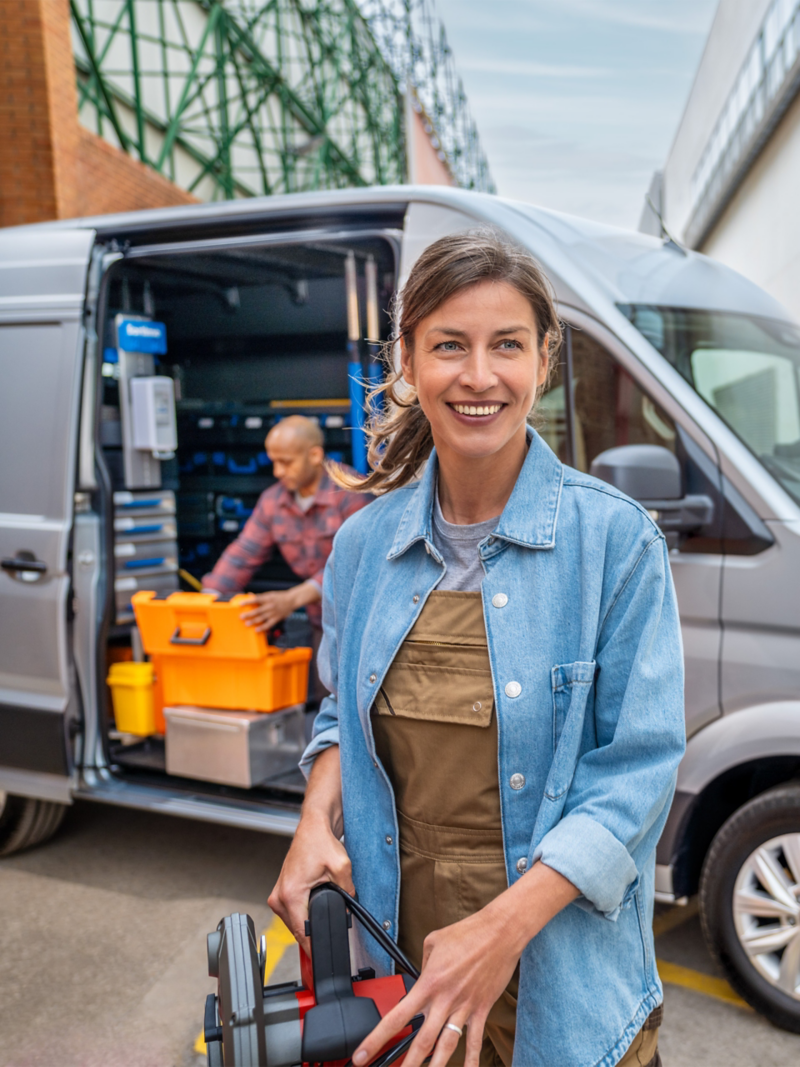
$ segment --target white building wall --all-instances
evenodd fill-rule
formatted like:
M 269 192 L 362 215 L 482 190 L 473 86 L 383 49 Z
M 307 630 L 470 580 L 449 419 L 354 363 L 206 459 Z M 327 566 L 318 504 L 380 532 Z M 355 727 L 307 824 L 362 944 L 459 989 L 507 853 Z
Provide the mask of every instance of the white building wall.
M 749 50 L 772 0 L 720 0 L 689 98 L 664 170 L 662 216 L 669 231 L 680 239 L 690 218 L 692 178 Z
M 700 250 L 730 266 L 762 287 L 778 300 L 800 321 L 800 96 L 797 96 L 752 167 L 709 237 Z

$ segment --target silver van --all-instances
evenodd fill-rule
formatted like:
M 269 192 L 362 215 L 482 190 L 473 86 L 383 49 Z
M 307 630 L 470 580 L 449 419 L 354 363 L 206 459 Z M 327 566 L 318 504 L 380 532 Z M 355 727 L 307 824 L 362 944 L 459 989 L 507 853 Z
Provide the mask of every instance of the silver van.
M 129 737 L 116 731 L 105 680 L 110 661 L 137 654 L 130 598 L 135 589 L 169 590 L 208 571 L 272 478 L 262 444 L 268 426 L 288 410 L 315 415 L 324 429 L 328 452 L 352 462 L 360 446 L 351 395 L 353 360 L 370 370 L 369 346 L 348 336 L 347 275 L 354 273 L 361 307 L 372 299 L 370 339 L 389 337 L 388 303 L 422 249 L 440 235 L 482 224 L 493 224 L 530 249 L 551 277 L 567 330 L 561 363 L 537 415 L 540 432 L 564 462 L 612 481 L 648 506 L 667 535 L 683 624 L 688 745 L 667 827 L 658 848 L 657 899 L 680 903 L 699 891 L 704 932 L 737 991 L 779 1025 L 800 1032 L 800 334 L 783 309 L 755 286 L 721 265 L 672 243 L 484 195 L 438 188 L 393 187 L 236 201 L 23 227 L 0 234 L 0 855 L 36 844 L 53 834 L 74 797 L 287 834 L 295 828 L 303 785 L 293 771 L 245 788 L 168 773 L 163 739 Z M 142 447 L 131 404 L 131 380 L 169 381 L 178 433 L 175 448 Z M 293 576 L 279 557 L 264 565 L 253 588 L 284 587 Z

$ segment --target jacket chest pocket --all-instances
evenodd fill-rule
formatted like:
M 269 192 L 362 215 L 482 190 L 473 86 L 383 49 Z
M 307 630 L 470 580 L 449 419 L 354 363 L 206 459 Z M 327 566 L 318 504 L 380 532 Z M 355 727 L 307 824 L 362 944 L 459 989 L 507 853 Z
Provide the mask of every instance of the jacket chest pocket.
M 570 664 L 554 666 L 551 671 L 551 680 L 553 707 L 553 760 L 545 788 L 545 795 L 552 799 L 556 799 L 567 791 L 571 783 L 579 755 L 587 704 L 594 680 L 596 668 L 595 661 L 585 662 L 578 661 Z

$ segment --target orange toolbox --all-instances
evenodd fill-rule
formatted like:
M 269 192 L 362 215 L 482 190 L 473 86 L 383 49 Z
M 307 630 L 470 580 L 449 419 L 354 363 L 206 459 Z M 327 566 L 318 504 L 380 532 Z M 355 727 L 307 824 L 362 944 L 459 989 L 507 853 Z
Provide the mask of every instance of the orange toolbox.
M 238 594 L 229 599 L 219 599 L 216 594 L 176 592 L 164 597 L 149 591 L 140 591 L 132 597 L 132 604 L 144 648 L 154 664 L 165 706 L 188 705 L 225 709 L 270 712 L 305 702 L 307 695 L 308 673 L 312 650 L 308 648 L 279 649 L 268 644 L 265 634 L 245 625 L 240 616 L 249 605 L 247 594 Z

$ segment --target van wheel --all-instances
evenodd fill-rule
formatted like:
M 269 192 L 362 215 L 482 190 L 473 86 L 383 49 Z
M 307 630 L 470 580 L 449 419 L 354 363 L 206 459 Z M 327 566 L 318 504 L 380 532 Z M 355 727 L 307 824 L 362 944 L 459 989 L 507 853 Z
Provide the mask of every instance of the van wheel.
M 779 1027 L 800 1034 L 800 783 L 792 783 L 769 790 L 741 807 L 719 830 L 705 859 L 700 884 L 700 916 L 708 947 L 726 972 L 732 986 L 752 1006 Z
M 42 843 L 53 835 L 59 827 L 64 817 L 67 806 L 62 804 L 39 799 L 17 796 L 0 791 L 0 856 L 6 856 Z

